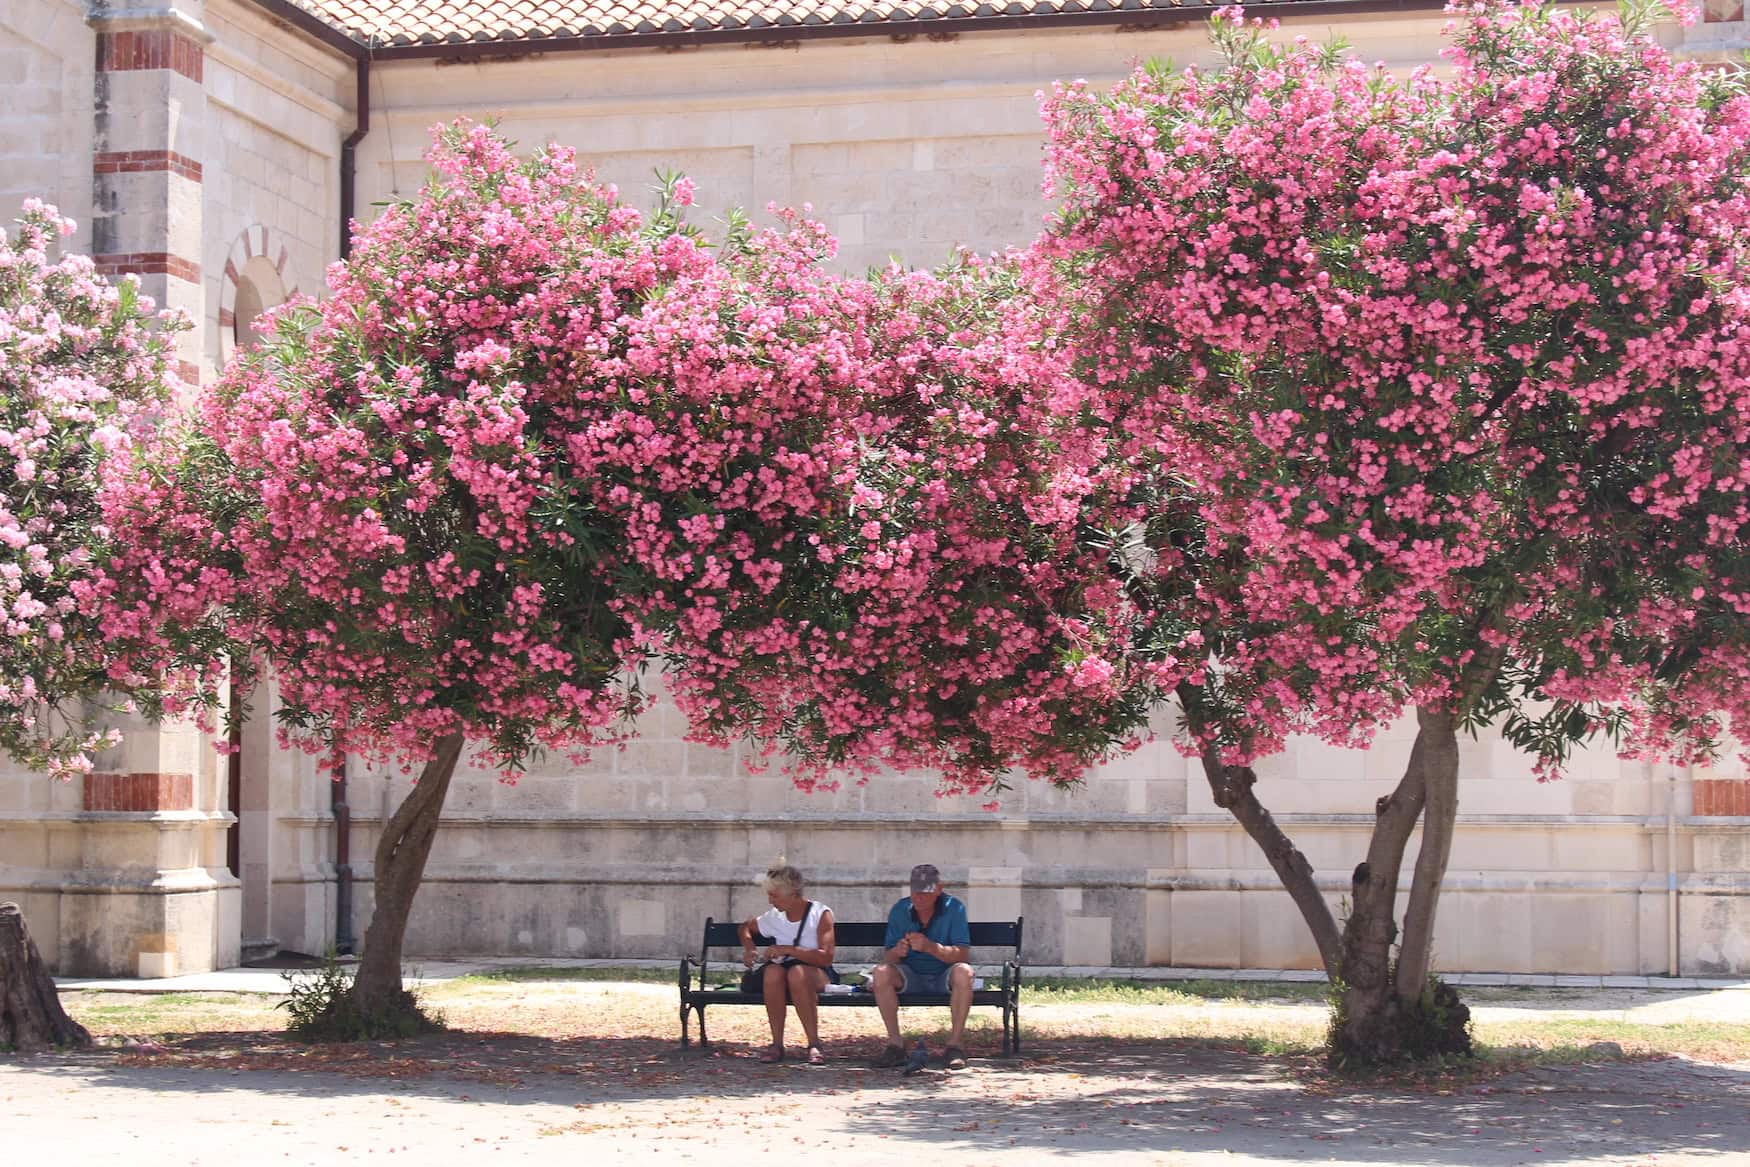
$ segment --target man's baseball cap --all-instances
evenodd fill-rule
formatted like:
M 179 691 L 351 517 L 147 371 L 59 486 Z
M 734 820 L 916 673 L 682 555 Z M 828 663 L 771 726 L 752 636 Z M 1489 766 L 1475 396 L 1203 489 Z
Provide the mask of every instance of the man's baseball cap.
M 922 863 L 913 867 L 910 874 L 910 890 L 915 893 L 924 893 L 940 891 L 940 876 L 937 868 L 933 864 Z

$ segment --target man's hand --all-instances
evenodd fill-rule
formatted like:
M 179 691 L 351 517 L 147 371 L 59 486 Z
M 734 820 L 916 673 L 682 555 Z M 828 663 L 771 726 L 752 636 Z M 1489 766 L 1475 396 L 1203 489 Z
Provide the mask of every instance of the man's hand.
M 914 931 L 906 936 L 901 943 L 908 945 L 908 950 L 927 954 L 934 945 L 923 933 Z
M 913 950 L 908 937 L 902 937 L 887 953 L 887 961 L 894 964 L 898 963 Z
M 751 970 L 755 963 L 756 959 L 756 952 L 752 946 L 744 947 L 743 960 L 744 966 Z

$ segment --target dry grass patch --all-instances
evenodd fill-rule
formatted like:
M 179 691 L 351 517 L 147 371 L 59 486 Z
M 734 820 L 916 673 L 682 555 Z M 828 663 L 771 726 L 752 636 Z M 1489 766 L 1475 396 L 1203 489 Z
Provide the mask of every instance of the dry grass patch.
M 113 1045 L 132 1037 L 127 1057 L 163 1064 L 319 1069 L 348 1074 L 406 1077 L 440 1074 L 506 1082 L 541 1073 L 597 1076 L 609 1082 L 629 1074 L 672 1076 L 678 1082 L 740 1065 L 770 1039 L 762 1008 L 717 1006 L 706 1013 L 715 1059 L 680 1051 L 678 1005 L 672 983 L 543 978 L 509 973 L 430 984 L 421 999 L 445 1018 L 449 1032 L 407 1041 L 314 1046 L 296 1042 L 284 1033 L 286 1016 L 272 996 L 219 993 L 147 995 L 85 991 L 63 994 L 69 1013 Z M 1476 1024 L 1476 1059 L 1337 1077 L 1324 1069 L 1320 1055 L 1328 1018 L 1321 1000 L 1294 993 L 1272 1001 L 1198 996 L 1177 986 L 1059 989 L 1022 998 L 1023 1056 L 1013 1067 L 1045 1066 L 1065 1058 L 1119 1064 L 1143 1049 L 1219 1048 L 1266 1056 L 1274 1067 L 1314 1091 L 1340 1091 L 1363 1085 L 1444 1093 L 1532 1066 L 1678 1055 L 1708 1062 L 1750 1061 L 1750 1024 L 1694 1021 L 1648 1024 L 1610 1018 L 1578 1019 L 1557 1004 L 1558 1016 L 1493 1019 Z M 873 1008 L 833 1008 L 822 1011 L 823 1042 L 835 1064 L 860 1064 L 885 1042 L 879 1016 Z M 901 1012 L 903 1033 L 940 1049 L 949 1030 L 946 1008 L 912 1008 Z M 978 1009 L 971 1015 L 967 1045 L 974 1058 L 992 1058 L 1001 1049 L 1000 1023 L 994 1010 Z M 786 1038 L 794 1049 L 803 1039 L 792 1013 Z
M 67 1012 L 97 1037 L 136 1037 L 171 1038 L 187 1034 L 242 1031 L 257 1032 L 279 1031 L 285 1027 L 286 1014 L 275 1007 L 280 998 L 254 994 L 230 993 L 183 993 L 151 994 L 87 991 L 63 992 L 60 999 Z

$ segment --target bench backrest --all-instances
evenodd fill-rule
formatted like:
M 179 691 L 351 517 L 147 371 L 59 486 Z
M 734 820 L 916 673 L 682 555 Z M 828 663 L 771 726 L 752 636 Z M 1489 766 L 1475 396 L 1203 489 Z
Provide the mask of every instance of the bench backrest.
M 1007 948 L 1018 956 L 1021 945 L 1023 920 L 1019 918 L 1012 921 L 974 921 L 969 924 L 972 948 Z M 886 922 L 835 922 L 835 937 L 837 946 L 842 949 L 877 949 L 884 945 Z M 708 918 L 706 923 L 701 961 L 705 961 L 711 948 L 740 948 L 739 922 L 719 922 Z M 772 944 L 773 939 L 757 934 L 754 941 L 759 945 Z

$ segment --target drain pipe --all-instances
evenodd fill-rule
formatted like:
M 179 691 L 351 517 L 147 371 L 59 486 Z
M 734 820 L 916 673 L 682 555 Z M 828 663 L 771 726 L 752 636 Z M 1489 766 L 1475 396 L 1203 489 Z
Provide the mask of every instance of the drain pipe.
M 356 125 L 354 131 L 342 141 L 339 166 L 340 221 L 339 256 L 342 262 L 350 257 L 352 246 L 352 227 L 355 211 L 356 189 L 356 148 L 370 130 L 369 78 L 369 55 L 361 55 L 356 60 Z
M 335 838 L 336 918 L 333 946 L 336 955 L 352 955 L 356 946 L 352 923 L 354 874 L 350 861 L 350 808 L 348 802 L 348 763 L 344 760 L 332 772 L 332 808 Z
M 1667 951 L 1667 975 L 1673 978 L 1680 976 L 1679 927 L 1679 897 L 1676 854 L 1676 817 L 1678 801 L 1678 770 L 1673 766 L 1668 769 L 1666 829 Z M 1693 763 L 1685 763 L 1684 780 L 1693 782 Z

